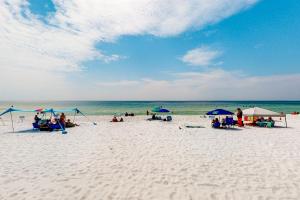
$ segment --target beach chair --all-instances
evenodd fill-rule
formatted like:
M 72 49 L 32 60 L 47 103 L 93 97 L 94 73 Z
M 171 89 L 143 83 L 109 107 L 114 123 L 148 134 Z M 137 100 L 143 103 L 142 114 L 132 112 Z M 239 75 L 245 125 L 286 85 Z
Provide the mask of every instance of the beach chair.
M 266 127 L 267 123 L 266 122 L 262 122 L 258 121 L 256 123 L 257 126 L 262 127 Z
M 166 119 L 166 121 L 172 121 L 172 116 L 167 116 Z
M 51 131 L 56 130 L 60 130 L 66 128 L 62 125 L 64 124 L 55 123 L 57 124 L 49 124 L 49 127 Z
M 33 127 L 33 129 L 39 129 L 40 127 L 40 126 L 37 122 L 33 122 L 35 123 L 32 123 Z
M 215 128 L 220 128 L 220 124 L 221 126 L 220 122 L 216 122 L 212 124 L 212 127 Z
M 267 122 L 266 126 L 267 128 L 271 128 L 275 126 L 275 122 Z
M 225 122 L 227 127 L 232 127 L 236 124 L 235 123 L 232 117 L 228 118 L 230 117 L 226 118 L 226 122 Z

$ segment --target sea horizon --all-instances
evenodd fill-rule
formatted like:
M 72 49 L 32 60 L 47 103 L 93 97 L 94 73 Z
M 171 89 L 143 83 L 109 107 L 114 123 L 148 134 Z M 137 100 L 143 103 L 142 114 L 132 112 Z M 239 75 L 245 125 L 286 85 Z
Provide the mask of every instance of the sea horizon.
M 61 109 L 64 108 L 77 108 L 88 115 L 111 115 L 129 112 L 138 115 L 145 115 L 147 110 L 151 111 L 152 108 L 156 106 L 161 106 L 171 110 L 173 114 L 180 115 L 201 115 L 213 109 L 222 108 L 230 111 L 234 111 L 238 108 L 246 109 L 252 107 L 260 107 L 278 112 L 283 112 L 288 114 L 295 111 L 300 112 L 300 100 L 268 100 L 240 100 L 236 101 L 230 100 L 224 100 L 220 101 L 216 100 L 202 100 L 198 101 L 190 100 L 172 100 L 174 101 L 159 100 L 155 101 L 151 100 L 146 101 L 144 100 L 110 100 L 112 101 L 104 100 L 74 100 L 62 101 L 58 100 L 56 101 L 0 101 L 0 111 L 3 111 L 12 105 L 17 108 L 24 109 L 51 108 Z

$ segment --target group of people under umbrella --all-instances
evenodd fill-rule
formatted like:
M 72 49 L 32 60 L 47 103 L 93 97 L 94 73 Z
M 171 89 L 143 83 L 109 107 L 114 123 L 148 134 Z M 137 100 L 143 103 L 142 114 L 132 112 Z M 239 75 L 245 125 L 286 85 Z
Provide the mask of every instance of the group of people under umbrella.
M 212 127 L 215 128 L 227 128 L 236 125 L 240 127 L 244 126 L 242 118 L 243 117 L 243 113 L 241 109 L 239 107 L 236 112 L 237 120 L 234 120 L 233 117 L 234 113 L 231 112 L 223 109 L 218 109 L 208 112 L 207 115 L 211 116 L 219 116 L 219 118 L 215 117 L 213 119 L 211 122 Z M 220 116 L 225 116 L 225 118 L 220 119 Z
M 163 106 L 158 106 L 153 108 L 152 107 L 151 111 L 147 110 L 146 113 L 147 117 L 149 115 L 151 115 L 151 118 L 147 119 L 149 121 L 155 121 L 153 120 L 160 121 L 172 121 L 172 116 L 170 115 L 171 111 L 167 109 L 162 107 Z M 124 122 L 123 115 L 126 117 L 131 116 L 135 116 L 135 114 L 134 113 L 130 113 L 126 112 L 125 114 L 115 114 L 110 122 Z
M 172 121 L 172 116 L 169 114 L 173 113 L 168 109 L 164 108 L 161 106 L 155 106 L 157 107 L 153 107 L 150 111 L 148 110 L 146 111 L 146 115 L 152 115 L 152 117 L 146 120 L 152 121 L 153 120 L 169 121 Z M 110 121 L 111 122 L 115 123 L 116 122 L 124 122 L 126 117 L 133 117 L 136 115 L 132 112 L 126 112 L 124 113 L 115 113 Z M 65 117 L 61 117 L 59 118 L 63 118 Z M 59 121 L 61 121 L 60 119 Z
M 83 116 L 89 120 L 90 121 L 88 117 L 84 114 L 77 108 L 67 109 L 52 109 L 54 108 L 46 109 L 40 108 L 32 110 L 27 110 L 15 108 L 16 107 L 12 106 L 5 111 L 1 113 L 0 112 L 0 116 L 7 114 L 9 113 L 11 121 L 12 129 L 13 133 L 15 130 L 14 126 L 13 113 L 17 112 L 28 113 L 36 113 L 34 117 L 34 122 L 32 123 L 33 129 L 37 129 L 41 131 L 49 131 L 58 130 L 62 131 L 63 134 L 67 133 L 66 128 L 70 128 L 72 127 L 79 126 L 79 125 L 75 123 L 75 116 L 79 114 Z M 65 112 L 72 113 L 73 113 L 73 119 L 72 121 L 66 117 Z M 93 122 L 94 125 L 97 125 L 97 123 Z
M 147 120 L 151 121 L 155 120 L 168 121 L 172 121 L 172 116 L 170 115 L 164 116 L 166 117 L 158 116 L 158 114 L 167 114 L 171 113 L 171 111 L 167 109 L 162 107 L 163 106 L 158 106 L 160 107 L 155 107 L 151 110 L 152 112 L 152 117 Z M 150 113 L 147 109 L 147 115 L 151 114 Z
M 214 116 L 212 121 L 211 122 L 212 127 L 215 128 L 226 128 L 234 126 L 242 127 L 246 124 L 247 125 L 253 126 L 266 127 L 270 128 L 275 126 L 275 119 L 274 121 L 272 117 L 277 117 L 281 119 L 284 118 L 285 122 L 285 126 L 287 127 L 286 115 L 282 113 L 279 113 L 265 109 L 256 107 L 252 108 L 250 108 L 243 111 L 239 108 L 237 108 L 236 113 L 236 120 L 233 119 L 234 113 L 231 112 L 226 110 L 220 109 L 218 109 L 208 112 L 207 115 L 212 116 Z M 222 118 L 221 120 L 221 116 L 223 116 Z M 214 117 L 217 116 L 219 117 Z M 244 121 L 243 119 L 244 116 Z
M 62 129 L 75 127 L 76 126 L 80 126 L 74 122 L 71 122 L 71 120 L 66 118 L 66 116 L 64 112 L 63 112 L 59 115 L 51 115 L 51 117 L 50 118 L 40 117 L 39 115 L 44 113 L 42 113 L 39 112 L 35 115 L 34 119 L 33 128 L 38 129 L 42 131 L 49 131 Z

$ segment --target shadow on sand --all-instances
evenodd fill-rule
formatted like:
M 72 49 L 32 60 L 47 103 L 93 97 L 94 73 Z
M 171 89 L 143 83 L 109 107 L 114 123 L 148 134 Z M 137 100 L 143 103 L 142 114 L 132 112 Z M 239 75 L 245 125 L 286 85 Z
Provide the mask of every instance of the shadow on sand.
M 4 133 L 5 134 L 18 134 L 22 133 L 27 134 L 37 134 L 42 133 L 49 132 L 51 131 L 41 131 L 37 129 L 25 129 L 27 130 L 14 131 L 14 132 L 12 131 Z

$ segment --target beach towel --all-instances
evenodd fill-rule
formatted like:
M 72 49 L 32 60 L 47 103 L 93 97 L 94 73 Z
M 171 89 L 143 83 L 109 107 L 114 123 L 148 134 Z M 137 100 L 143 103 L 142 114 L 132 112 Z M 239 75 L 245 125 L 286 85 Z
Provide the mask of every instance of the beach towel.
M 205 127 L 198 125 L 185 125 L 186 128 L 205 128 Z

